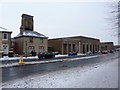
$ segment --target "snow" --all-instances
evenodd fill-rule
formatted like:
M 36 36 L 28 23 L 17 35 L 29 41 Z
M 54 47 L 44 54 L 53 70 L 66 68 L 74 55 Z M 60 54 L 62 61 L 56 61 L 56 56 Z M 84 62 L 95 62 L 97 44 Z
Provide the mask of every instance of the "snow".
M 49 38 L 47 37 L 46 36 L 35 31 L 25 30 L 23 33 L 16 36 L 17 37 L 25 36 L 36 37 Z
M 68 54 L 64 55 L 58 54 L 60 55 L 55 55 L 55 57 L 65 57 L 69 55 L 66 55 Z
M 43 64 L 47 63 L 60 62 L 69 60 L 70 61 L 84 59 L 93 58 L 101 56 L 102 55 L 97 55 L 95 56 L 91 56 L 85 57 L 81 57 L 75 58 L 77 57 L 73 58 L 71 58 L 67 59 L 69 58 L 61 59 L 57 59 L 45 61 L 39 61 L 41 60 L 29 62 L 24 62 L 24 65 L 33 64 Z M 13 63 L 1 64 L 0 67 L 6 67 L 19 66 L 20 65 L 19 62 L 17 62 Z M 32 60 L 32 57 L 28 57 L 31 58 Z M 25 59 L 27 58 L 22 58 Z M 36 57 L 37 57 L 37 56 L 36 55 Z M 19 58 L 20 58 L 20 57 L 19 56 Z M 34 58 L 34 57 L 33 56 L 33 58 Z
M 2 58 L 0 58 L 0 61 L 9 60 L 19 60 L 21 58 L 19 57 L 11 57 L 5 56 Z M 38 59 L 38 56 L 34 56 L 36 57 L 26 57 L 28 58 L 24 57 L 22 58 L 25 59 Z
M 50 72 L 48 73 L 35 75 L 31 75 L 31 76 L 20 79 L 19 79 L 5 83 L 2 83 L 2 88 L 118 88 L 118 60 L 117 58 L 108 61 L 99 63 L 86 66 L 80 67 L 76 67 L 62 70 Z
M 0 31 L 5 32 L 10 32 L 11 33 L 13 31 L 10 31 L 2 27 L 0 27 Z
M 55 57 L 65 57 L 69 55 L 67 54 L 63 54 L 65 55 L 57 54 L 59 55 L 55 55 Z M 87 54 L 78 53 L 77 55 L 80 56 L 85 55 Z
M 0 61 L 11 60 L 19 60 L 21 58 L 19 57 L 11 57 L 5 56 L 2 58 L 0 58 Z M 26 57 L 28 58 L 24 57 L 22 58 L 24 59 L 38 59 L 38 56 L 33 57 L 35 56 L 31 57 Z M 69 55 L 67 55 L 55 55 L 55 57 L 65 57 Z
M 17 60 L 21 58 L 19 57 L 11 57 L 5 56 L 2 58 L 0 58 L 0 61 L 9 60 Z M 31 57 L 26 57 L 28 58 L 24 57 L 22 58 L 24 59 L 38 59 L 38 56 L 33 57 L 35 56 Z M 67 57 L 69 55 L 65 54 L 67 55 L 63 55 L 59 54 L 60 55 L 55 55 L 55 57 Z M 84 54 L 77 54 L 80 55 L 86 55 Z

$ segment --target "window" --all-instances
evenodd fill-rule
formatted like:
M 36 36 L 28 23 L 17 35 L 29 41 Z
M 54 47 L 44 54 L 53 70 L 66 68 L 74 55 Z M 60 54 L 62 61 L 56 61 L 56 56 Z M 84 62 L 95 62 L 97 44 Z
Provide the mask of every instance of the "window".
M 35 49 L 34 46 L 29 46 L 28 48 L 28 52 L 31 53 L 31 51 L 33 51 Z
M 40 43 L 43 43 L 43 38 L 40 38 Z
M 87 45 L 87 53 L 89 50 L 89 45 Z
M 75 44 L 73 44 L 73 51 L 75 51 Z
M 39 52 L 44 52 L 44 46 L 39 46 Z
M 85 53 L 85 45 L 83 43 L 83 53 Z
M 99 50 L 99 44 L 98 46 L 98 52 Z
M 32 42 L 33 42 L 33 38 L 30 38 L 29 41 Z
M 2 39 L 8 39 L 8 34 L 7 33 L 3 33 L 2 35 Z
M 92 45 L 90 45 L 90 51 L 92 51 Z

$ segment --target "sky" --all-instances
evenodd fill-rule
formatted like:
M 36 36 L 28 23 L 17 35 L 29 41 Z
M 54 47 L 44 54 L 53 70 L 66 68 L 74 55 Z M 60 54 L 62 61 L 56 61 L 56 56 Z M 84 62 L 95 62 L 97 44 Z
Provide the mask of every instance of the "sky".
M 0 26 L 9 29 L 11 32 L 12 30 L 12 37 L 13 37 L 19 34 L 20 30 L 21 22 L 21 16 L 24 12 L 24 14 L 28 14 L 34 16 L 34 31 L 36 31 L 40 33 L 45 35 L 50 38 L 57 38 L 73 36 L 82 36 L 91 37 L 95 38 L 100 39 L 101 42 L 106 42 L 106 41 L 110 42 L 114 42 L 114 44 L 118 44 L 117 36 L 116 33 L 117 29 L 111 29 L 114 27 L 113 22 L 110 21 L 113 16 L 110 12 L 113 7 L 111 6 L 111 2 L 105 1 L 107 2 L 93 1 L 86 2 L 70 1 L 72 2 L 67 1 L 57 2 L 53 1 L 51 2 L 47 1 L 43 2 L 36 2 L 36 0 L 27 1 L 15 2 L 14 0 L 9 2 L 9 0 L 7 1 L 5 0 L 0 3 Z

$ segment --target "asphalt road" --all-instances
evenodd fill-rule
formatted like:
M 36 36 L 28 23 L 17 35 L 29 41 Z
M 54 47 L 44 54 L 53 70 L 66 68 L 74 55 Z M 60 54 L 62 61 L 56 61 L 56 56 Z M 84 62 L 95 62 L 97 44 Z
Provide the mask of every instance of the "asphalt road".
M 74 67 L 81 66 L 81 67 L 89 64 L 93 64 L 101 62 L 104 62 L 118 57 L 118 53 L 116 51 L 115 53 L 107 54 L 105 54 L 101 56 L 92 58 L 84 59 L 69 61 L 58 62 L 45 64 L 41 64 L 29 65 L 24 66 L 16 67 L 2 68 L 2 81 L 3 83 L 9 81 L 13 80 L 18 79 L 29 76 L 30 75 L 36 74 L 40 74 L 53 71 L 58 70 L 67 69 L 65 68 L 70 68 Z

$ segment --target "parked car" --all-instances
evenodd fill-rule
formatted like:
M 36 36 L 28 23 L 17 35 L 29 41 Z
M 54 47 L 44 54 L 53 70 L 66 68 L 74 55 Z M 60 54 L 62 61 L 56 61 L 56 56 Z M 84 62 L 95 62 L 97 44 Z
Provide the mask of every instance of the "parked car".
M 51 58 L 55 57 L 55 54 L 52 52 L 42 52 L 38 54 L 38 58 L 40 59 L 47 58 Z
M 52 52 L 56 55 L 58 55 L 60 53 L 58 52 Z
M 77 52 L 69 52 L 68 55 L 71 56 L 77 55 Z
M 34 56 L 36 56 L 36 53 L 34 49 L 32 52 L 31 50 L 31 55 Z
M 115 51 L 120 51 L 120 48 L 116 48 L 118 49 L 115 49 Z
M 108 51 L 111 53 L 113 53 L 113 50 Z
M 101 51 L 98 51 L 98 54 L 101 54 Z
M 103 50 L 102 53 L 103 54 L 108 54 L 108 51 L 107 50 Z

